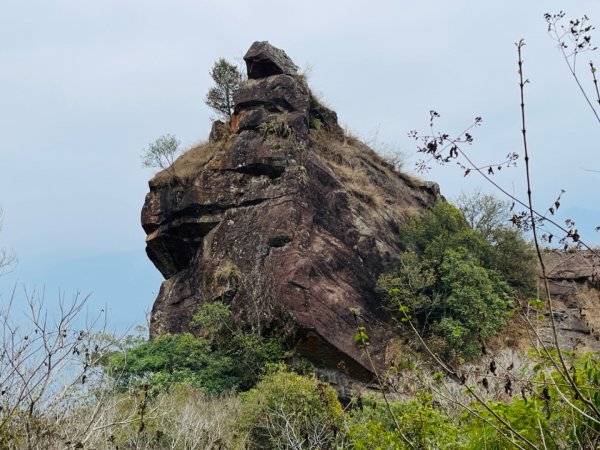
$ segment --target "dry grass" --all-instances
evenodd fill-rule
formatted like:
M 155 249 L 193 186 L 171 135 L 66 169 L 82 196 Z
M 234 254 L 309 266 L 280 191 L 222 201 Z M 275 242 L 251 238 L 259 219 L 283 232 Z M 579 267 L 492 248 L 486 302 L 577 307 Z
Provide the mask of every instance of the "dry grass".
M 229 141 L 225 139 L 215 142 L 206 141 L 198 144 L 189 149 L 178 158 L 174 162 L 168 169 L 163 170 L 156 174 L 152 181 L 157 185 L 165 185 L 170 183 L 176 178 L 180 180 L 187 181 L 191 179 L 195 176 L 211 162 L 219 152 L 224 150 L 228 145 Z
M 366 172 L 360 169 L 360 167 L 353 167 L 349 165 L 344 165 L 333 162 L 330 162 L 331 166 L 339 176 L 341 180 L 346 186 L 350 190 L 358 197 L 367 203 L 377 207 L 381 207 L 385 204 L 385 200 L 380 189 L 377 188 L 370 180 Z
M 207 397 L 199 390 L 183 385 L 178 385 L 152 398 L 133 392 L 120 393 L 111 391 L 102 403 L 93 402 L 72 410 L 69 419 L 53 437 L 43 439 L 45 446 L 40 445 L 38 449 L 47 448 L 86 448 L 102 450 L 112 450 L 122 448 L 135 449 L 178 450 L 218 448 L 243 448 L 243 436 L 237 436 L 237 423 L 241 409 L 241 403 L 237 397 L 230 395 L 215 397 Z M 73 443 L 71 446 L 63 446 L 66 441 Z
M 390 210 L 393 216 L 400 220 L 401 223 L 409 224 L 412 219 L 422 215 L 423 210 L 415 206 L 404 206 L 397 202 L 392 202 L 391 204 L 387 204 L 386 208 Z
M 311 130 L 311 148 L 323 159 L 327 162 L 346 187 L 354 196 L 367 203 L 378 208 L 384 208 L 391 212 L 393 216 L 406 223 L 420 211 L 418 207 L 408 205 L 397 200 L 405 197 L 413 188 L 421 186 L 423 182 L 395 169 L 394 165 L 356 138 L 348 135 L 341 139 L 325 132 Z
M 417 186 L 422 185 L 423 181 L 395 169 L 394 165 L 385 158 L 377 153 L 367 145 L 354 136 L 348 135 L 341 139 L 322 131 L 311 130 L 311 146 L 316 152 L 320 156 L 329 162 L 354 168 L 358 168 L 368 174 L 374 170 L 379 173 L 380 177 L 375 177 L 370 183 L 374 182 L 384 188 L 385 181 L 380 179 L 382 174 L 389 179 L 400 179 L 410 186 Z
M 498 352 L 504 349 L 513 349 L 525 353 L 532 347 L 531 330 L 529 326 L 519 314 L 514 314 L 507 322 L 506 328 L 502 331 L 489 342 L 487 346 L 491 353 Z
M 227 282 L 233 280 L 239 280 L 242 278 L 242 274 L 240 270 L 236 264 L 229 260 L 226 260 L 217 267 L 214 273 L 214 277 L 215 281 L 220 282 Z
M 576 295 L 576 301 L 580 308 L 581 319 L 588 328 L 595 339 L 600 339 L 600 292 L 596 289 L 592 289 L 585 285 L 578 288 Z
M 215 270 L 213 274 L 214 283 L 215 283 L 216 294 L 220 296 L 231 290 L 233 288 L 237 288 L 243 278 L 242 272 L 236 264 L 230 260 L 226 260 L 219 265 Z

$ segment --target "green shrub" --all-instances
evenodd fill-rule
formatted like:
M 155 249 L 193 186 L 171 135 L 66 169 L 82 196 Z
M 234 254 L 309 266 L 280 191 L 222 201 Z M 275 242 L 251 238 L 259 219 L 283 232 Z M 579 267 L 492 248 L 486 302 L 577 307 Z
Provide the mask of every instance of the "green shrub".
M 401 320 L 413 320 L 418 329 L 429 335 L 433 334 L 442 338 L 445 343 L 444 354 L 448 357 L 460 356 L 470 358 L 480 353 L 481 343 L 487 341 L 503 329 L 509 314 L 512 290 L 499 272 L 489 267 L 486 262 L 494 259 L 494 247 L 467 224 L 460 210 L 443 201 L 438 201 L 431 210 L 413 222 L 405 237 L 405 244 L 409 251 L 401 255 L 399 264 L 395 269 L 379 278 L 378 287 L 384 294 L 392 308 L 399 310 Z
M 535 255 L 532 244 L 524 240 L 520 231 L 513 229 L 504 229 L 494 229 L 491 235 L 491 250 L 485 261 L 486 266 L 499 272 L 504 278 L 507 283 L 517 291 L 517 293 L 526 298 L 535 295 L 537 274 L 536 273 L 536 262 Z
M 481 267 L 474 258 L 464 252 L 448 250 L 444 256 L 443 260 L 439 267 L 439 287 L 443 301 L 439 307 L 442 318 L 435 327 L 436 333 L 442 337 L 467 358 L 478 355 L 481 347 L 478 343 L 479 338 L 485 342 L 502 330 L 508 317 L 509 308 L 512 304 L 509 294 L 510 290 L 507 284 L 502 281 L 496 272 Z
M 521 231 L 511 223 L 512 213 L 510 203 L 499 199 L 492 195 L 476 192 L 468 196 L 464 194 L 457 199 L 457 205 L 463 214 L 469 225 L 486 241 L 491 245 L 485 257 L 484 265 L 501 273 L 506 281 L 522 295 L 526 297 L 531 295 L 535 292 L 536 276 L 535 270 L 536 266 L 534 250 L 532 244 L 524 239 Z
M 400 425 L 400 430 L 397 430 L 385 406 L 371 399 L 364 401 L 363 408 L 352 411 L 350 422 L 350 440 L 355 450 L 393 449 L 408 449 L 412 448 L 425 449 L 456 449 L 465 448 L 462 443 L 457 425 L 441 409 L 434 407 L 432 397 L 422 392 L 417 398 L 405 403 L 392 403 L 390 406 Z M 407 444 L 401 433 L 411 442 L 412 446 Z
M 244 403 L 240 422 L 242 431 L 247 434 L 248 449 L 260 449 L 295 448 L 299 449 L 330 448 L 342 432 L 343 412 L 335 391 L 331 386 L 312 378 L 280 370 L 266 376 L 252 389 L 243 395 Z
M 529 387 L 523 389 L 520 396 L 509 402 L 494 402 L 487 405 L 514 429 L 539 448 L 556 450 L 563 449 L 585 449 L 600 448 L 600 425 L 589 417 L 596 416 L 591 408 L 582 401 L 580 397 L 568 388 L 567 381 L 554 370 L 546 357 L 532 369 L 537 373 Z M 587 354 L 577 357 L 563 353 L 570 367 L 571 375 L 577 380 L 583 395 L 592 401 L 596 407 L 600 406 L 600 362 L 595 354 Z M 463 422 L 470 442 L 470 449 L 503 449 L 508 447 L 508 441 L 491 426 L 474 417 L 465 415 Z M 518 442 L 517 438 L 505 428 L 481 405 L 473 405 L 479 415 L 498 425 Z M 581 413 L 574 409 L 571 405 L 577 408 Z
M 224 356 L 233 364 L 231 372 L 236 381 L 236 388 L 243 391 L 248 389 L 255 385 L 267 366 L 282 360 L 284 351 L 281 342 L 273 337 L 266 337 L 254 332 L 244 332 L 236 327 L 232 313 L 228 306 L 219 301 L 215 301 L 202 306 L 194 316 L 191 322 L 192 328 L 197 330 L 209 340 L 214 353 Z
M 266 338 L 256 333 L 245 333 L 236 328 L 229 308 L 220 302 L 214 302 L 203 306 L 194 317 L 191 325 L 203 336 L 196 336 L 190 333 L 174 334 L 165 334 L 148 341 L 143 342 L 123 351 L 112 354 L 104 364 L 122 388 L 148 383 L 156 390 L 161 391 L 176 383 L 185 383 L 191 386 L 203 389 L 205 393 L 214 394 L 229 390 L 247 390 L 257 382 L 268 364 L 281 361 L 283 357 L 283 347 L 275 338 Z
M 216 301 L 211 303 L 207 303 L 200 307 L 190 322 L 190 327 L 194 332 L 198 332 L 205 337 L 216 346 L 226 346 L 236 331 L 232 313 L 228 306 L 220 301 Z
M 231 123 L 234 106 L 233 95 L 239 89 L 241 84 L 244 80 L 244 76 L 235 65 L 223 58 L 219 58 L 214 64 L 210 72 L 211 77 L 216 85 L 209 89 L 204 102 L 210 107 L 221 117 Z
M 424 213 L 422 217 L 414 219 L 411 226 L 406 232 L 403 241 L 405 247 L 416 252 L 422 259 L 440 263 L 447 249 L 465 249 L 468 253 L 482 262 L 490 250 L 488 242 L 470 227 L 459 209 L 443 200 L 438 200 L 432 208 Z
M 234 365 L 229 357 L 211 351 L 210 342 L 206 339 L 187 333 L 174 335 L 165 334 L 120 353 L 113 354 L 108 360 L 107 369 L 117 380 L 119 384 L 123 389 L 148 383 L 155 390 L 161 391 L 176 383 L 184 383 L 203 389 L 208 393 L 215 393 L 234 388 L 237 381 L 233 375 Z
M 158 138 L 146 148 L 144 149 L 141 157 L 143 167 L 152 168 L 158 168 L 169 171 L 180 151 L 180 142 L 174 135 L 166 134 Z

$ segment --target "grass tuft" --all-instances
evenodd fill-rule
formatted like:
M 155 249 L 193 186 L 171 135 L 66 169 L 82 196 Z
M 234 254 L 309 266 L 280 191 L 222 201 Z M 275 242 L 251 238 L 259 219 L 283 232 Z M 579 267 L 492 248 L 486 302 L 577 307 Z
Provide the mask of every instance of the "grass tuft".
M 183 181 L 188 181 L 193 178 L 209 163 L 213 160 L 218 153 L 226 148 L 229 141 L 224 139 L 216 142 L 205 141 L 197 144 L 185 152 L 178 158 L 174 162 L 168 169 L 158 172 L 150 182 L 159 186 L 168 184 L 176 178 Z

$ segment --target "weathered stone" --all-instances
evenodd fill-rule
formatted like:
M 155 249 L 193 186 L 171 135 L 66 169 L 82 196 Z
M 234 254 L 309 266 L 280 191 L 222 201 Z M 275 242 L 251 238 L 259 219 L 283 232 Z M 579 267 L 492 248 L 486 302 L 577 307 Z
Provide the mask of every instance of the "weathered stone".
M 308 139 L 309 126 L 307 117 L 302 113 L 288 113 L 283 116 L 282 120 L 291 129 L 294 137 L 304 141 Z
M 548 251 L 543 254 L 549 279 L 579 281 L 600 282 L 600 257 L 591 252 L 587 251 L 566 252 L 560 251 Z
M 315 120 L 323 126 L 326 131 L 339 136 L 343 136 L 343 130 L 338 123 L 337 113 L 331 110 L 313 99 L 312 98 L 310 109 L 310 120 L 313 121 Z M 316 127 L 315 123 L 310 125 Z
M 221 140 L 225 138 L 230 132 L 230 127 L 226 124 L 219 120 L 213 122 L 210 134 L 209 135 L 209 142 L 216 142 Z
M 244 131 L 256 131 L 260 133 L 265 137 L 269 134 L 277 134 L 277 128 L 280 127 L 280 133 L 289 128 L 288 133 L 299 139 L 304 140 L 308 139 L 308 121 L 305 114 L 293 112 L 291 113 L 270 113 L 262 106 L 243 110 L 238 114 L 239 119 L 236 132 L 240 133 Z
M 294 76 L 298 74 L 298 68 L 284 51 L 273 46 L 266 41 L 258 42 L 254 42 L 244 57 L 247 67 L 248 79 L 255 79 L 264 78 L 272 75 L 283 74 Z
M 235 133 L 234 134 L 238 132 L 240 118 L 240 114 L 234 112 L 231 119 L 230 128 L 231 133 Z
M 150 182 L 151 190 L 142 211 L 142 223 L 147 235 L 148 255 L 166 278 L 152 310 L 150 334 L 186 331 L 193 315 L 202 304 L 225 298 L 240 326 L 253 327 L 285 337 L 299 353 L 320 367 L 336 370 L 341 363 L 353 378 L 368 380 L 372 375 L 372 368 L 355 342 L 356 323 L 351 309 L 361 310 L 361 320 L 368 321 L 372 359 L 382 367 L 387 344 L 390 339 L 389 315 L 381 306 L 375 291 L 376 279 L 401 249 L 399 232 L 413 214 L 434 203 L 436 197 L 428 187 L 395 172 L 361 142 L 341 139 L 335 112 L 325 109 L 317 110 L 325 129 L 312 135 L 308 127 L 310 92 L 305 84 L 286 74 L 278 74 L 259 80 L 250 80 L 235 96 L 236 134 L 228 139 L 206 165 L 201 166 L 191 179 L 169 183 Z M 355 180 L 337 171 L 345 163 L 345 174 L 359 167 L 368 183 L 358 189 Z M 221 283 L 224 273 L 237 281 L 231 285 Z
M 549 288 L 553 306 L 559 348 L 568 351 L 600 351 L 600 318 L 596 312 L 597 306 L 600 301 L 600 257 L 589 251 L 569 251 L 547 250 L 542 253 L 547 275 Z M 537 334 L 549 345 L 555 345 L 549 309 L 544 308 L 546 319 L 538 325 Z M 543 295 L 545 288 L 543 281 L 540 277 L 539 283 L 540 291 Z M 541 275 L 541 270 L 538 266 L 538 274 Z
M 304 113 L 308 117 L 310 105 L 310 93 L 306 85 L 287 75 L 278 75 L 267 78 L 256 80 L 248 80 L 234 93 L 235 111 L 237 113 L 244 109 L 252 109 L 258 106 L 263 106 L 268 112 L 299 112 Z
M 260 124 L 266 122 L 268 119 L 268 113 L 264 107 L 261 105 L 254 108 L 242 110 L 238 115 L 239 119 L 236 129 L 236 133 L 247 130 L 256 130 Z

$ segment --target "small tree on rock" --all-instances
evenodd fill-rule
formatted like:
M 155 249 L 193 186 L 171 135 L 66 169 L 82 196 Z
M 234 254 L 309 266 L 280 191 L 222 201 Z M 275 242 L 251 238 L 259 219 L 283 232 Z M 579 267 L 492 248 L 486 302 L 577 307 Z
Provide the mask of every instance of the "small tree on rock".
M 143 151 L 141 157 L 143 167 L 152 168 L 158 168 L 169 171 L 170 167 L 173 163 L 180 150 L 179 148 L 180 142 L 174 135 L 166 134 L 156 139 L 153 143 L 149 144 Z
M 232 95 L 236 92 L 243 80 L 243 76 L 236 66 L 232 64 L 222 57 L 214 65 L 210 72 L 209 72 L 216 85 L 208 91 L 205 101 L 207 105 L 213 109 L 229 123 L 232 117 L 234 104 Z

